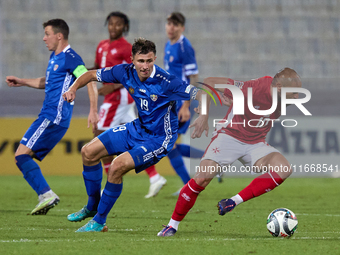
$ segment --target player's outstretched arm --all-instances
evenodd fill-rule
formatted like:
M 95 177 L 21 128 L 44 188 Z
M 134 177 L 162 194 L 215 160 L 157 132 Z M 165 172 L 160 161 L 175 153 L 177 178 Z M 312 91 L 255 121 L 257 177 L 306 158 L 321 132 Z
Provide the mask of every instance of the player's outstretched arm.
M 63 97 L 65 101 L 69 102 L 73 102 L 76 96 L 76 90 L 83 87 L 91 81 L 97 81 L 96 70 L 91 70 L 86 72 L 76 79 L 74 83 L 73 83 L 71 87 L 69 87 L 68 91 L 63 94 Z
M 6 79 L 6 83 L 7 83 L 9 87 L 16 87 L 25 86 L 34 88 L 39 89 L 44 89 L 45 87 L 45 77 L 41 77 L 32 79 L 23 79 L 13 76 L 7 76 Z

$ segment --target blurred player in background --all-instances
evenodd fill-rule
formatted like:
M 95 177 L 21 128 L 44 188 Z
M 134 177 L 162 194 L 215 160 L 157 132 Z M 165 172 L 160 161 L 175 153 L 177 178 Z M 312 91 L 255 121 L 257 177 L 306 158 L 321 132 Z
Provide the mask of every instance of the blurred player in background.
M 166 44 L 164 50 L 164 66 L 165 70 L 181 79 L 189 84 L 195 84 L 198 80 L 198 69 L 194 50 L 190 42 L 183 34 L 185 27 L 185 18 L 181 12 L 173 12 L 168 16 L 166 26 L 166 33 L 169 39 Z M 184 144 L 176 143 L 172 151 L 168 154 L 171 164 L 185 185 L 190 179 L 190 177 L 183 160 L 182 156 L 194 158 L 202 158 L 204 151 L 196 148 L 190 147 L 190 145 Z M 178 116 L 180 123 L 178 134 L 185 134 L 190 124 L 191 113 L 189 108 L 190 104 L 190 101 L 179 101 L 177 106 Z M 173 194 L 174 195 L 178 195 L 179 191 Z
M 200 163 L 200 170 L 196 172 L 195 176 L 182 188 L 169 224 L 158 233 L 158 236 L 171 236 L 175 234 L 178 229 L 179 224 L 193 206 L 199 193 L 202 192 L 216 174 L 216 171 L 210 171 L 206 169 L 218 169 L 218 167 L 227 167 L 237 160 L 238 160 L 244 165 L 252 168 L 254 165 L 256 170 L 266 172 L 253 180 L 249 185 L 237 194 L 229 199 L 222 199 L 217 205 L 220 216 L 233 210 L 235 206 L 241 203 L 270 191 L 281 184 L 284 180 L 290 176 L 292 170 L 288 161 L 279 151 L 266 143 L 265 139 L 272 126 L 272 121 L 265 121 L 265 118 L 275 120 L 281 116 L 280 102 L 275 111 L 269 116 L 254 115 L 245 104 L 245 115 L 233 115 L 233 104 L 228 110 L 227 114 L 224 119 L 229 123 L 224 122 L 217 126 L 212 138 Z M 247 91 L 250 86 L 253 90 L 253 105 L 259 110 L 265 110 L 270 109 L 272 105 L 273 97 L 277 95 L 279 102 L 281 98 L 281 88 L 288 87 L 301 87 L 301 81 L 299 76 L 293 69 L 285 68 L 277 73 L 274 78 L 267 76 L 257 79 L 244 82 L 237 81 L 227 78 L 207 78 L 203 82 L 213 87 L 217 84 L 228 84 L 236 86 L 241 89 L 243 94 L 247 96 Z M 192 138 L 199 138 L 204 131 L 208 135 L 208 115 L 200 115 L 193 124 L 194 130 L 192 134 Z M 287 93 L 285 96 L 290 99 L 298 98 L 298 93 Z M 225 93 L 226 97 L 231 97 L 229 89 L 215 89 Z M 207 112 L 209 113 L 210 96 L 207 100 Z M 231 125 L 231 121 L 236 124 Z M 249 125 L 249 120 L 252 120 Z
M 138 173 L 150 166 L 155 164 L 171 150 L 177 138 L 178 120 L 176 108 L 177 100 L 189 100 L 191 95 L 195 97 L 197 89 L 160 68 L 154 64 L 156 57 L 156 45 L 150 41 L 139 37 L 132 46 L 132 64 L 123 64 L 112 67 L 89 71 L 80 77 L 75 82 L 64 95 L 64 99 L 68 102 L 72 102 L 75 98 L 77 89 L 94 80 L 102 82 L 123 84 L 135 101 L 140 116 L 133 121 L 123 125 L 116 126 L 104 132 L 87 144 L 82 149 L 83 173 L 88 199 L 87 210 L 81 210 L 68 216 L 68 220 L 74 222 L 95 216 L 84 226 L 80 228 L 75 232 L 93 232 L 107 231 L 106 220 L 108 214 L 122 192 L 124 175 L 133 169 Z M 96 195 L 100 192 L 102 177 L 102 166 L 99 160 L 108 155 L 118 155 L 113 161 L 109 168 L 107 182 L 101 197 Z
M 124 37 L 129 33 L 129 19 L 126 14 L 119 12 L 111 12 L 107 17 L 105 23 L 108 27 L 109 39 L 100 41 L 97 47 L 95 60 L 93 69 L 97 69 L 114 66 L 120 64 L 131 63 L 131 56 L 132 46 Z M 98 90 L 98 94 L 105 97 L 99 111 L 99 117 L 98 130 L 95 131 L 95 137 L 112 127 L 130 122 L 136 118 L 134 101 L 122 84 L 116 83 L 103 83 L 103 86 Z M 148 173 L 150 182 L 150 188 L 149 192 L 150 196 L 155 196 L 162 187 L 162 186 L 166 184 L 166 179 L 158 174 L 154 166 L 150 166 L 146 171 Z M 113 159 L 113 156 L 109 156 L 102 159 L 106 174 Z
M 32 159 L 35 158 L 41 161 L 54 147 L 62 138 L 68 129 L 72 115 L 73 107 L 74 103 L 65 102 L 61 95 L 66 92 L 75 79 L 87 71 L 81 58 L 70 46 L 68 42 L 69 28 L 66 22 L 60 19 L 52 19 L 43 24 L 45 32 L 43 39 L 49 51 L 52 51 L 46 72 L 45 77 L 30 79 L 23 79 L 12 76 L 7 76 L 6 81 L 10 87 L 16 87 L 25 86 L 40 89 L 45 89 L 45 98 L 42 109 L 37 120 L 34 121 L 23 137 L 15 154 L 15 161 L 18 167 L 23 174 L 25 179 L 38 195 L 39 204 L 31 211 L 31 215 L 45 214 L 52 208 L 59 203 L 60 199 L 50 188 L 45 179 L 38 164 Z M 95 126 L 97 122 L 97 118 L 96 107 L 89 114 L 89 124 L 91 123 Z M 92 92 L 90 95 L 91 105 L 98 99 Z

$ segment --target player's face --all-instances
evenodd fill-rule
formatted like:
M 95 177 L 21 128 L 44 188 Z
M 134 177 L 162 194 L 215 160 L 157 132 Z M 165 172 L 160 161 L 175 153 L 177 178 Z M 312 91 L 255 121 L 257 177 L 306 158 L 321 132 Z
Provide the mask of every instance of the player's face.
M 171 21 L 168 21 L 165 27 L 167 35 L 170 40 L 175 42 L 176 41 L 178 40 L 184 31 L 184 26 L 180 25 L 182 24 L 175 23 Z
M 136 54 L 132 57 L 132 61 L 134 65 L 137 72 L 138 76 L 141 81 L 144 81 L 149 78 L 153 70 L 153 66 L 156 59 L 156 57 L 154 53 L 152 52 L 150 52 L 146 54 Z
M 110 38 L 111 41 L 116 40 L 122 37 L 124 30 L 125 26 L 124 21 L 122 18 L 113 16 L 109 18 L 108 25 L 108 30 Z
M 46 26 L 45 29 L 45 34 L 43 38 L 44 43 L 45 41 L 46 46 L 49 50 L 50 51 L 54 51 L 57 49 L 60 39 L 60 33 L 57 33 L 55 34 L 52 28 L 52 26 Z

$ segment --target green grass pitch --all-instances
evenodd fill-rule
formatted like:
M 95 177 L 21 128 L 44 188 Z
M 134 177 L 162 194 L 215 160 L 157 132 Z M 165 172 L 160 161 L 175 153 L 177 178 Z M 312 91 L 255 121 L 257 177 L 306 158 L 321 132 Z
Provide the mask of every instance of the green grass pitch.
M 146 176 L 129 175 L 124 178 L 123 193 L 109 214 L 107 224 L 109 231 L 105 233 L 75 233 L 75 231 L 89 220 L 76 223 L 67 222 L 66 216 L 82 208 L 87 199 L 82 177 L 73 176 L 69 177 L 50 176 L 46 178 L 53 190 L 60 196 L 61 202 L 44 216 L 32 216 L 28 214 L 37 203 L 37 197 L 21 176 L 0 176 L 0 254 L 340 254 L 340 179 L 320 178 L 290 178 L 281 186 L 271 192 L 242 204 L 232 212 L 223 216 L 218 216 L 216 205 L 219 200 L 234 195 L 250 182 L 250 178 L 225 178 L 221 184 L 214 180 L 198 198 L 195 205 L 180 225 L 177 234 L 173 237 L 164 238 L 155 236 L 162 228 L 162 224 L 168 224 L 177 199 L 170 194 L 181 186 L 179 178 L 175 176 L 167 176 L 168 183 L 155 198 L 144 199 L 149 184 Z M 280 207 L 289 208 L 295 213 L 299 221 L 297 232 L 290 238 L 273 238 L 266 229 L 266 218 L 271 211 Z

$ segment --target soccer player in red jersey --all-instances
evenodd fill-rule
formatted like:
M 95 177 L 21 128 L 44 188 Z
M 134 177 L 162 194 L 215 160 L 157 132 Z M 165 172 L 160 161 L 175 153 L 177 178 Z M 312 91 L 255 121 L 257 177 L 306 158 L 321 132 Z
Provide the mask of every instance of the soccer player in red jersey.
M 123 37 L 129 32 L 129 18 L 124 13 L 118 12 L 111 12 L 107 17 L 105 22 L 108 26 L 109 39 L 100 41 L 97 47 L 95 60 L 93 69 L 97 69 L 114 66 L 120 64 L 127 63 L 131 63 L 131 59 L 132 45 Z M 98 94 L 105 97 L 99 111 L 99 115 L 98 130 L 95 131 L 95 136 L 99 135 L 108 129 L 118 125 L 130 122 L 136 118 L 135 109 L 134 110 L 135 103 L 128 91 L 120 84 L 109 84 L 105 83 L 98 91 Z M 154 197 L 166 183 L 166 179 L 158 174 L 158 173 L 153 165 L 145 170 L 149 176 L 151 193 Z M 104 168 L 107 174 L 110 165 L 113 159 L 113 155 L 103 158 Z
M 169 224 L 158 233 L 158 236 L 171 236 L 175 234 L 178 229 L 179 224 L 194 205 L 199 193 L 202 192 L 216 174 L 216 171 L 207 171 L 207 169 L 221 169 L 229 166 L 238 159 L 245 166 L 265 173 L 255 178 L 250 184 L 237 194 L 229 199 L 222 199 L 217 205 L 220 216 L 232 210 L 241 203 L 270 191 L 281 184 L 291 173 L 290 165 L 286 158 L 277 150 L 266 143 L 265 139 L 272 126 L 272 121 L 265 120 L 274 120 L 281 116 L 281 111 L 279 104 L 275 111 L 269 116 L 262 116 L 253 114 L 245 102 L 244 107 L 244 115 L 233 115 L 233 105 L 229 108 L 223 122 L 217 127 L 201 161 L 199 170 L 191 180 L 182 188 Z M 252 86 L 253 106 L 259 110 L 271 109 L 274 93 L 277 89 L 278 102 L 281 98 L 281 89 L 285 87 L 301 87 L 301 80 L 297 73 L 292 69 L 288 68 L 284 68 L 273 77 L 267 76 L 257 79 L 244 82 L 237 81 L 227 78 L 207 78 L 203 82 L 213 87 L 217 84 L 227 84 L 237 86 L 247 99 L 247 89 Z M 191 126 L 194 128 L 191 138 L 199 138 L 204 131 L 208 135 L 208 115 L 199 114 L 199 116 Z M 286 99 L 294 99 L 298 98 L 298 93 L 286 93 Z M 230 98 L 230 91 L 227 89 L 215 89 L 224 93 L 224 96 Z M 209 106 L 210 98 L 207 96 L 207 113 L 209 113 Z

